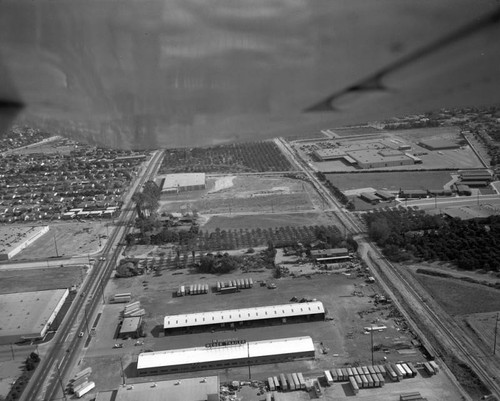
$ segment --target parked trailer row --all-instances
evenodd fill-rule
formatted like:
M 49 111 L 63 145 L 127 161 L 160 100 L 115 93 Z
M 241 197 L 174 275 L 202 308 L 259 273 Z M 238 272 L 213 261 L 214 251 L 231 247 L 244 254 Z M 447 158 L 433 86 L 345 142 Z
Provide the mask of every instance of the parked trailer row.
M 110 304 L 123 303 L 128 303 L 131 301 L 131 297 L 118 297 L 112 296 L 111 298 L 110 296 L 109 302 Z
M 75 392 L 76 397 L 79 398 L 86 394 L 94 388 L 95 388 L 95 383 L 93 382 L 87 382 L 85 386 L 81 388 L 76 391 Z
M 270 391 L 276 391 L 281 390 L 285 392 L 288 391 L 293 391 L 297 390 L 306 389 L 306 381 L 305 381 L 302 373 L 282 373 L 278 376 L 270 377 L 267 380 L 268 386 Z
M 193 295 L 207 294 L 209 289 L 209 288 L 208 284 L 191 284 L 187 289 L 186 294 Z
M 76 374 L 75 375 L 72 380 L 73 382 L 83 377 L 85 377 L 91 374 L 92 372 L 92 368 L 90 367 L 88 367 L 84 369 Z
M 239 289 L 245 289 L 252 288 L 253 286 L 253 282 L 252 278 L 247 278 L 243 279 L 239 279 L 231 280 L 227 282 L 222 282 L 218 281 L 216 285 L 216 288 L 218 292 L 227 287 Z
M 435 375 L 437 372 L 434 368 L 430 362 L 426 362 L 423 364 L 425 371 L 426 369 L 427 374 L 431 375 Z

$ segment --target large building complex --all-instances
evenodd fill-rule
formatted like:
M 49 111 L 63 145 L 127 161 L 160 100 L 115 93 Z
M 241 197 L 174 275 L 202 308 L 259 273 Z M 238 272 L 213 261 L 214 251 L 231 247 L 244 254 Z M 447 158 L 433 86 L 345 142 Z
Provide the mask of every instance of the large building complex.
M 0 229 L 0 260 L 6 260 L 10 259 L 34 242 L 43 235 L 49 231 L 49 225 L 43 226 L 5 226 Z
M 226 327 L 231 328 L 237 326 L 257 324 L 267 324 L 305 321 L 314 319 L 321 320 L 325 318 L 325 310 L 322 302 L 317 301 L 313 302 L 298 303 L 229 310 L 196 313 L 177 315 L 169 315 L 164 317 L 164 333 L 168 334 L 187 330 L 191 331 L 195 329 L 222 328 Z
M 141 353 L 138 357 L 137 366 L 138 375 L 149 375 L 175 373 L 197 370 L 212 369 L 221 369 L 232 367 L 285 362 L 297 359 L 314 358 L 315 348 L 311 337 L 294 337 L 290 338 L 248 342 L 219 347 L 200 347 Z
M 404 152 L 400 145 L 397 149 L 388 146 L 382 142 L 376 141 L 369 142 L 357 143 L 338 142 L 332 148 L 322 149 L 318 149 L 313 152 L 315 157 L 320 161 L 341 160 L 348 164 L 363 169 L 389 167 L 411 165 L 422 162 L 419 158 Z
M 162 192 L 167 193 L 177 193 L 186 191 L 201 190 L 206 188 L 206 177 L 205 173 L 186 173 L 182 174 L 169 174 L 157 177 L 157 181 Z
M 69 293 L 69 289 L 52 290 L 7 294 L 0 295 L 0 321 L 2 322 L 0 333 L 0 344 L 4 344 L 16 342 L 22 339 L 34 339 L 44 337 L 47 331 L 61 309 Z

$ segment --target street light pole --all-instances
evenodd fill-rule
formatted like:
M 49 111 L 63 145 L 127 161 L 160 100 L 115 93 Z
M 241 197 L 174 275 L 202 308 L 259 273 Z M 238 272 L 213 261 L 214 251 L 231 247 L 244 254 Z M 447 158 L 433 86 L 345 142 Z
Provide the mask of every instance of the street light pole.
M 495 325 L 494 338 L 493 355 L 497 354 L 496 353 L 496 350 L 497 334 L 498 329 L 499 313 L 497 313 L 496 321 Z
M 371 333 L 371 355 L 372 367 L 374 364 L 374 353 L 373 336 L 373 326 L 371 326 L 370 335 Z

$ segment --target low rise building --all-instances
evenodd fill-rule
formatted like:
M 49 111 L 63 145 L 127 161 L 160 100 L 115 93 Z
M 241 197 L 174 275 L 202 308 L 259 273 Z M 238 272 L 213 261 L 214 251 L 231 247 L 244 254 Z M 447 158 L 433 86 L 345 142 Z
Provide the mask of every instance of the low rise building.
M 315 357 L 315 348 L 311 337 L 293 337 L 288 338 L 238 343 L 233 345 L 217 347 L 199 347 L 152 352 L 148 352 L 139 354 L 137 364 L 137 372 L 139 376 L 176 373 L 209 369 L 222 369 L 232 367 L 285 362 L 300 359 L 310 359 Z

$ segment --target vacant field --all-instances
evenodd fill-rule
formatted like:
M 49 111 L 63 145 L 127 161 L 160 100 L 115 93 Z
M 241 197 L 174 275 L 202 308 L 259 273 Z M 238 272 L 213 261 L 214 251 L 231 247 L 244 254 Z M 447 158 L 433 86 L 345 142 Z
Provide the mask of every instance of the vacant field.
M 56 243 L 57 245 L 57 255 L 62 256 L 84 255 L 95 253 L 103 246 L 106 240 L 103 236 L 107 236 L 113 228 L 112 223 L 107 221 L 100 222 L 88 222 L 84 223 L 74 222 L 58 222 L 51 224 L 49 231 L 28 247 L 15 256 L 13 260 L 24 260 L 48 258 L 52 256 L 56 256 Z
M 494 336 L 495 334 L 495 329 L 497 318 L 498 312 L 492 312 L 488 313 L 478 313 L 465 316 L 465 320 L 475 333 L 482 341 L 486 346 L 488 349 L 489 347 L 493 353 Z M 500 352 L 500 344 L 498 344 L 496 351 L 498 355 Z
M 392 191 L 397 191 L 400 189 L 438 189 L 443 188 L 443 185 L 449 182 L 452 178 L 449 171 L 423 171 L 419 172 L 395 172 L 373 173 L 357 173 L 335 174 L 326 174 L 327 179 L 335 186 L 344 191 L 359 188 L 372 187 L 376 189 L 382 189 Z
M 204 191 L 185 192 L 179 195 L 162 196 L 160 212 L 177 212 L 183 210 L 195 210 L 203 214 L 239 213 L 252 212 L 271 213 L 290 212 L 314 209 L 321 202 L 309 183 L 305 181 L 282 177 L 250 176 L 238 176 L 232 181 L 233 185 L 217 191 L 212 190 L 217 180 L 209 181 L 209 187 Z
M 422 284 L 429 293 L 443 308 L 447 312 L 452 315 L 461 315 L 496 311 L 500 310 L 500 290 L 491 289 L 481 285 L 458 281 L 454 279 L 450 279 L 437 277 L 432 277 L 420 274 L 415 274 L 416 279 Z
M 25 155 L 35 153 L 42 153 L 47 154 L 56 153 L 64 155 L 70 154 L 71 151 L 76 149 L 79 147 L 74 144 L 69 144 L 67 139 L 59 138 L 55 138 L 57 139 L 48 140 L 34 145 L 19 149 L 14 150 L 7 152 L 10 154 L 16 154 Z
M 222 230 L 239 229 L 255 229 L 259 228 L 263 229 L 288 226 L 295 226 L 293 227 L 316 225 L 328 225 L 333 224 L 337 221 L 331 221 L 329 216 L 325 213 L 299 213 L 279 214 L 273 214 L 255 215 L 217 216 L 210 217 L 208 221 L 200 227 L 202 230 L 211 232 L 218 228 Z
M 31 269 L 26 269 L 0 270 L 0 293 L 4 294 L 22 292 L 38 291 L 63 288 L 68 288 L 73 285 L 77 285 L 81 283 L 86 273 L 84 266 L 67 266 L 55 268 Z

